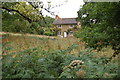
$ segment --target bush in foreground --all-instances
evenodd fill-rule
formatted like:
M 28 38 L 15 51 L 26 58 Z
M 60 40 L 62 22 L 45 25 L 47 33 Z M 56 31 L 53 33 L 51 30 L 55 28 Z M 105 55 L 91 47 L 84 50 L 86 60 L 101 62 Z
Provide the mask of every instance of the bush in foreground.
M 71 48 L 65 50 L 47 51 L 40 50 L 36 48 L 33 48 L 25 50 L 24 51 L 7 54 L 6 51 L 8 50 L 7 46 L 5 49 L 3 44 L 3 48 L 2 69 L 3 73 L 2 71 L 3 78 L 113 78 L 118 77 L 117 70 L 118 72 L 118 63 L 119 62 L 115 61 L 108 63 L 104 62 L 109 58 L 105 57 L 95 57 L 96 53 L 92 52 L 91 51 L 90 49 L 86 49 L 86 51 L 83 51 L 78 54 L 78 56 L 71 54 L 65 54 L 70 51 L 76 47 L 71 46 Z

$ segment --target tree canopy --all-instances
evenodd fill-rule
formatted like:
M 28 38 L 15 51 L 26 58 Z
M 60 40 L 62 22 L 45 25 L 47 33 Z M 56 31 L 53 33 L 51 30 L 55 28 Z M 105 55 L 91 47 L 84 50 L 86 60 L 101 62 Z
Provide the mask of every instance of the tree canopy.
M 16 32 L 31 33 L 37 33 L 37 34 L 41 33 L 41 30 L 43 35 L 43 29 L 40 27 L 53 27 L 52 22 L 54 19 L 50 17 L 46 16 L 45 18 L 43 15 L 42 9 L 43 9 L 50 13 L 51 14 L 52 14 L 54 13 L 49 10 L 50 6 L 46 7 L 45 8 L 43 2 L 2 2 L 2 8 L 1 6 L 2 10 L 2 30 L 6 32 Z M 48 5 L 50 5 L 50 2 L 48 2 Z
M 35 22 L 41 19 L 44 19 L 42 12 L 42 9 L 45 9 L 45 10 L 51 12 L 47 9 L 49 8 L 44 8 L 43 5 L 43 3 L 41 2 L 10 2 L 12 3 L 8 2 L 2 2 L 2 6 L 3 12 L 6 11 L 10 12 L 12 14 L 18 14 L 24 18 L 26 20 L 31 23 L 31 22 Z
M 91 3 L 85 3 L 82 8 L 78 11 L 78 22 L 79 20 L 82 24 L 82 27 L 78 32 L 76 35 L 76 36 L 81 38 L 82 40 L 86 42 L 88 47 L 94 47 L 92 48 L 97 49 L 99 50 L 109 45 L 113 47 L 111 48 L 115 50 L 115 54 L 116 54 L 120 53 L 120 2 L 111 2 L 107 3 L 103 2 L 99 3 L 95 2 L 94 3 L 90 2 Z M 115 56 L 114 54 L 113 56 Z

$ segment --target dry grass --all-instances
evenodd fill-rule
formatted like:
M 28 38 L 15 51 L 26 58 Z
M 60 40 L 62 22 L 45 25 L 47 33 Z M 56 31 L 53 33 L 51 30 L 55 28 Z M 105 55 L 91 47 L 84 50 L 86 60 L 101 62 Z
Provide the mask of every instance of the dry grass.
M 23 36 L 15 35 L 11 35 L 11 34 L 5 37 L 4 35 L 2 41 L 3 44 L 7 42 L 11 42 L 5 46 L 9 47 L 8 46 L 12 48 L 13 49 L 7 50 L 7 53 L 16 52 L 17 52 L 30 48 L 39 48 L 41 50 L 62 50 L 66 49 L 70 46 L 74 44 L 77 44 L 78 46 L 77 48 L 72 50 L 69 54 L 73 54 L 77 55 L 80 51 L 84 51 L 85 49 L 85 45 L 84 43 L 79 41 L 80 40 L 74 37 L 62 38 L 58 37 L 52 38 L 54 37 L 50 38 L 33 36 L 21 35 Z M 98 53 L 97 56 L 105 56 L 110 57 L 114 52 L 110 47 L 106 47 L 108 48 L 104 48 L 102 51 L 98 52 L 96 53 Z
M 51 38 L 53 39 L 49 38 L 44 38 L 33 36 L 35 37 L 31 36 L 22 35 L 24 36 L 7 35 L 9 36 L 4 37 L 6 36 L 3 36 L 2 42 L 3 44 L 7 42 L 11 42 L 10 43 L 6 45 L 11 47 L 13 48 L 9 51 L 12 52 L 16 52 L 30 48 L 39 48 L 43 50 L 62 50 L 66 49 L 70 46 L 74 44 L 80 44 L 80 42 L 75 37 L 63 38 L 55 37 L 57 38 Z M 82 43 L 78 49 L 79 50 L 85 49 L 84 48 L 83 44 Z

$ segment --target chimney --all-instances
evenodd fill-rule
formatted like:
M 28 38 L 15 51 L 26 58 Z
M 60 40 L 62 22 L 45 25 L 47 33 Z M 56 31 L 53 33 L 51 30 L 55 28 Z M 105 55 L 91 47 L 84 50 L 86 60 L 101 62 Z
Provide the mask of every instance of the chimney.
M 60 18 L 57 14 L 55 18 L 56 20 L 60 19 Z

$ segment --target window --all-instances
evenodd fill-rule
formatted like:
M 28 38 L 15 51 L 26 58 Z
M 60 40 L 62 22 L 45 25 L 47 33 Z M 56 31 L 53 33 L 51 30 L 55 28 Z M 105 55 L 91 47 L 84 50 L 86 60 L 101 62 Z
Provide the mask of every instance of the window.
M 61 35 L 61 31 L 58 31 L 58 35 Z
M 73 31 L 70 31 L 69 34 L 71 36 L 73 36 Z
M 73 28 L 75 26 L 73 25 L 69 25 L 69 28 Z
M 63 25 L 58 25 L 58 28 L 61 28 L 62 26 Z

